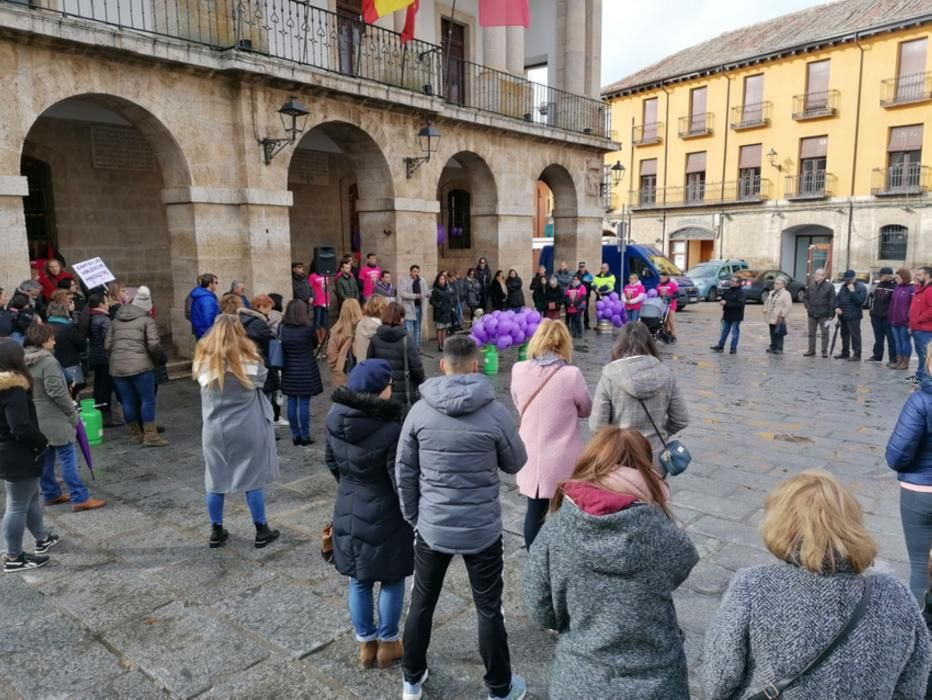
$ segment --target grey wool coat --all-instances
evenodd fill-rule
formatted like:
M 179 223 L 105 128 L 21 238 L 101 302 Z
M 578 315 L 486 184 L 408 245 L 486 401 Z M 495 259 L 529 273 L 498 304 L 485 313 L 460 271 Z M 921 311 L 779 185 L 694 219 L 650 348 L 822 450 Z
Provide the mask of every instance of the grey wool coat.
M 836 573 L 817 574 L 792 564 L 781 563 L 738 570 L 706 635 L 702 673 L 703 686 L 707 700 L 743 700 L 779 678 L 797 673 L 816 657 L 848 620 L 863 593 L 864 577 L 846 568 Z M 905 585 L 889 575 L 875 574 L 870 605 L 847 639 L 819 666 L 780 694 L 781 700 L 876 699 L 920 700 L 924 697 L 929 668 L 929 634 L 913 597 Z
M 203 451 L 205 462 L 205 484 L 207 492 L 220 493 L 244 492 L 262 488 L 279 478 L 280 466 L 274 438 L 273 413 L 270 402 L 261 390 L 267 378 L 267 368 L 262 364 L 248 364 L 245 369 L 255 388 L 245 388 L 230 372 L 226 373 L 222 392 L 216 382 L 210 383 L 205 371 L 197 378 L 201 388 L 203 427 L 202 432 Z
M 26 351 L 25 361 L 33 379 L 33 397 L 40 430 L 47 438 L 50 446 L 64 446 L 74 442 L 76 438 L 76 427 L 78 420 L 78 414 L 71 398 L 61 365 L 51 351 L 42 348 L 28 347 Z
M 575 698 L 642 700 L 689 700 L 687 663 L 672 595 L 700 558 L 689 537 L 655 506 L 641 502 L 609 515 L 589 515 L 567 497 L 559 511 L 548 519 L 531 547 L 524 575 L 525 606 L 530 617 L 543 627 L 560 632 L 551 673 L 550 697 L 559 700 Z

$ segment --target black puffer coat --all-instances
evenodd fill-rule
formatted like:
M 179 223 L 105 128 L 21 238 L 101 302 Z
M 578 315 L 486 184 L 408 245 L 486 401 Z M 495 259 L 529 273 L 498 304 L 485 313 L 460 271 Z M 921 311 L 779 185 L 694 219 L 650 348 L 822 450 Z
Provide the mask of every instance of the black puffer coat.
M 306 397 L 315 396 L 324 392 L 320 373 L 314 351 L 317 345 L 316 332 L 313 325 L 301 326 L 290 326 L 282 324 L 280 330 L 285 362 L 281 375 L 281 390 L 286 396 Z
M 451 324 L 454 322 L 453 299 L 450 286 L 447 285 L 443 287 L 433 286 L 430 296 L 429 302 L 433 309 L 433 319 L 435 324 Z
M 105 343 L 108 331 L 111 325 L 111 319 L 108 313 L 103 311 L 91 310 L 88 325 L 88 361 L 91 366 L 109 366 L 109 354 L 105 348 Z
M 86 342 L 74 323 L 68 320 L 54 317 L 46 323 L 54 330 L 56 342 L 53 353 L 63 368 L 68 368 L 81 365 L 81 358 L 86 349 Z
M 510 277 L 506 279 L 507 295 L 507 307 L 511 309 L 518 308 L 523 308 L 525 304 L 525 299 L 523 289 L 523 283 L 520 277 Z
M 0 372 L 0 480 L 15 481 L 39 477 L 42 471 L 47 443 L 45 435 L 40 431 L 35 406 L 29 393 L 29 380 L 21 374 L 11 371 Z
M 395 404 L 367 394 L 360 394 L 341 386 L 333 394 L 334 403 L 326 419 L 326 463 L 339 482 L 333 517 L 334 562 L 338 572 L 362 582 L 397 582 L 413 573 L 413 530 L 403 519 L 394 482 L 396 448 L 401 428 L 401 409 Z
M 238 309 L 238 316 L 245 329 L 248 338 L 255 343 L 267 367 L 268 365 L 269 341 L 274 338 L 267 318 L 259 312 L 245 307 Z M 280 386 L 280 374 L 278 370 L 269 368 L 267 377 L 263 387 L 264 393 L 270 393 L 277 390 Z
M 382 359 L 388 361 L 392 369 L 393 384 L 391 401 L 400 406 L 406 406 L 404 366 L 404 339 L 407 334 L 406 329 L 402 326 L 388 326 L 382 325 L 378 329 L 370 342 L 367 359 Z M 425 380 L 424 368 L 414 342 L 412 338 L 408 337 L 407 347 L 410 378 L 409 392 L 412 404 L 419 398 L 418 388 Z

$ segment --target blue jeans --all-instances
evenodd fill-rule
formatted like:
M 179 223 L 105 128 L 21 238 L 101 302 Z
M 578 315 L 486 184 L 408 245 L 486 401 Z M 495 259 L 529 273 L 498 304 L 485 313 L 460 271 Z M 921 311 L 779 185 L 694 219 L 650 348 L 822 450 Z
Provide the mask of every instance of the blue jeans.
M 900 507 L 901 519 L 910 565 L 910 576 L 909 587 L 922 607 L 929 584 L 928 565 L 930 537 L 932 539 L 932 494 L 912 491 L 900 487 Z
M 421 333 L 422 311 L 422 307 L 416 307 L 416 316 L 415 320 L 407 319 L 405 321 L 405 326 L 408 332 L 413 337 L 416 349 L 420 349 L 421 345 Z
M 41 490 L 46 501 L 53 500 L 59 497 L 63 491 L 55 478 L 55 467 L 56 459 L 60 461 L 62 477 L 70 492 L 70 503 L 74 505 L 82 503 L 88 500 L 89 494 L 85 485 L 78 475 L 77 464 L 77 454 L 74 442 L 63 446 L 49 446 L 45 456 L 45 460 L 41 478 Z
M 627 321 L 631 322 L 638 321 L 640 317 L 640 309 L 626 309 Z
M 926 371 L 925 367 L 927 350 L 927 346 L 932 336 L 932 332 L 916 330 L 913 330 L 912 335 L 919 364 L 917 369 L 916 376 L 920 381 L 927 379 L 929 375 Z
M 458 302 L 455 307 L 456 325 L 462 327 L 464 321 L 463 304 L 460 302 Z
M 352 623 L 355 629 L 356 637 L 359 642 L 379 641 L 391 642 L 399 639 L 399 627 L 404 601 L 405 579 L 392 583 L 381 582 L 378 599 L 379 615 L 378 627 L 374 624 L 373 582 L 361 582 L 350 577 L 348 600 Z
M 731 349 L 737 349 L 740 337 L 740 321 L 724 321 L 723 319 L 721 334 L 718 344 L 719 349 L 724 347 L 730 333 L 732 337 L 731 344 Z
M 912 353 L 912 346 L 909 333 L 907 326 L 890 326 L 893 334 L 896 353 L 898 357 L 904 357 L 908 359 Z
M 583 338 L 582 317 L 582 312 L 579 311 L 573 314 L 567 313 L 567 322 L 573 338 Z
M 254 523 L 259 524 L 265 524 L 267 521 L 265 511 L 265 500 L 264 491 L 262 488 L 245 492 L 246 501 L 249 508 Z M 208 492 L 206 495 L 206 503 L 210 519 L 212 524 L 222 525 L 225 498 L 225 494 L 221 493 Z
M 317 328 L 328 328 L 329 308 L 322 306 L 313 306 L 313 312 L 314 326 Z
M 22 552 L 22 543 L 24 532 L 27 527 L 36 540 L 45 540 L 50 533 L 44 526 L 42 509 L 39 499 L 39 480 L 34 478 L 14 481 L 4 481 L 6 496 L 6 505 L 3 517 L 3 526 L 6 555 L 11 558 L 18 557 Z
M 147 371 L 138 374 L 122 377 L 113 377 L 124 412 L 124 417 L 127 424 L 142 422 L 143 424 L 156 422 L 155 380 L 153 371 Z
M 305 438 L 310 438 L 310 397 L 306 397 L 288 396 L 287 411 L 290 428 L 294 439 Z

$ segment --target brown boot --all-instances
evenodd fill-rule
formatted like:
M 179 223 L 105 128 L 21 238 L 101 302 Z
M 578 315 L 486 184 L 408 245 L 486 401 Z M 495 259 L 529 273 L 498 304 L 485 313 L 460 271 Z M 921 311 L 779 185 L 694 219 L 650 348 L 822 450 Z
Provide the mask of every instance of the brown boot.
M 47 506 L 62 504 L 70 502 L 70 495 L 62 493 L 57 497 L 53 499 L 47 500 L 43 503 Z
M 361 642 L 359 645 L 359 661 L 363 668 L 368 669 L 374 668 L 376 664 L 377 656 L 379 649 L 379 643 L 376 641 L 372 641 L 368 642 Z
M 377 668 L 384 669 L 390 668 L 393 664 L 402 659 L 403 653 L 403 647 L 401 639 L 396 641 L 388 642 L 379 641 L 378 645 L 377 660 Z
M 896 369 L 899 365 L 901 360 L 900 356 L 896 356 L 895 358 L 891 358 L 891 361 L 886 364 L 887 368 Z
M 170 445 L 166 440 L 159 436 L 155 422 L 144 424 L 143 429 L 143 446 L 148 447 L 162 447 Z
M 907 370 L 909 367 L 909 356 L 899 356 L 899 362 L 896 369 L 903 370 Z
M 143 431 L 137 423 L 127 423 L 127 429 L 130 441 L 137 444 L 143 444 Z
M 72 512 L 78 512 L 96 509 L 104 507 L 107 502 L 99 499 L 89 498 L 82 503 L 72 506 Z

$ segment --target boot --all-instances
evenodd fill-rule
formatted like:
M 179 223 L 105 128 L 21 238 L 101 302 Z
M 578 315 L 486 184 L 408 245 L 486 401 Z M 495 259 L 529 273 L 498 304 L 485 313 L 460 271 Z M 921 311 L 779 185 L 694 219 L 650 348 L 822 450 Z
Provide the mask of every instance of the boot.
M 223 528 L 222 524 L 212 524 L 211 534 L 209 540 L 209 548 L 218 548 L 224 544 L 225 544 L 229 537 L 228 532 Z
M 383 669 L 389 668 L 402 658 L 403 654 L 403 647 L 401 639 L 392 642 L 378 641 L 377 664 L 378 668 Z
M 267 523 L 254 523 L 256 528 L 255 547 L 258 548 L 263 548 L 272 542 L 278 539 L 280 535 L 279 531 L 268 527 Z
M 122 406 L 119 402 L 115 402 L 110 404 L 110 411 L 113 422 L 117 425 L 123 425 L 125 422 L 124 414 Z
M 380 643 L 376 641 L 359 642 L 359 662 L 364 669 L 371 669 L 375 667 L 377 660 L 377 655 L 381 650 Z
M 139 425 L 135 423 L 127 424 L 127 429 L 129 436 L 130 441 L 137 444 L 142 444 L 144 439 L 142 430 Z
M 907 370 L 909 367 L 909 356 L 900 356 L 898 364 L 896 369 L 903 370 Z
M 144 424 L 143 429 L 144 436 L 143 439 L 143 446 L 148 447 L 162 447 L 170 445 L 167 441 L 160 437 L 157 431 L 156 425 L 154 422 Z
M 99 499 L 89 498 L 86 501 L 72 506 L 72 512 L 79 512 L 101 508 L 106 505 L 107 502 Z
M 900 356 L 896 356 L 895 358 L 891 357 L 891 361 L 886 364 L 887 368 L 895 369 L 899 366 L 900 362 Z

